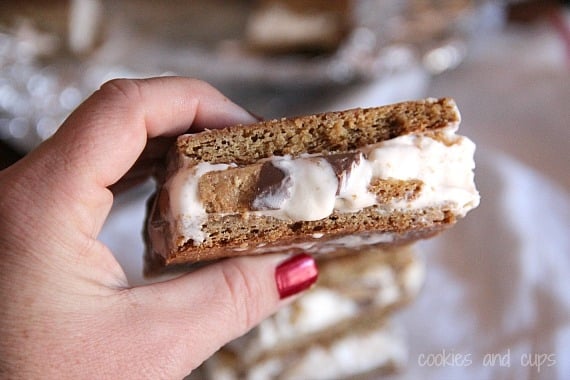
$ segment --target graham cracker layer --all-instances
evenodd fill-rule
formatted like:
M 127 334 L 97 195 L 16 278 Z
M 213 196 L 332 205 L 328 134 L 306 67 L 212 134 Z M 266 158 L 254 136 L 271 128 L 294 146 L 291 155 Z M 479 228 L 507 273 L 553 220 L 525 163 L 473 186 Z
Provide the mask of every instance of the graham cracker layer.
M 390 139 L 402 135 L 427 131 L 435 131 L 460 121 L 455 102 L 448 98 L 407 102 L 372 108 L 363 109 L 359 108 L 345 111 L 335 112 L 265 121 L 244 127 L 239 125 L 220 130 L 213 130 L 206 133 L 187 135 L 180 137 L 177 142 L 177 150 L 188 163 L 206 161 L 213 164 L 222 163 L 235 163 L 239 165 L 252 164 L 263 158 L 288 155 L 296 157 L 304 153 L 315 154 L 351 151 L 361 147 Z

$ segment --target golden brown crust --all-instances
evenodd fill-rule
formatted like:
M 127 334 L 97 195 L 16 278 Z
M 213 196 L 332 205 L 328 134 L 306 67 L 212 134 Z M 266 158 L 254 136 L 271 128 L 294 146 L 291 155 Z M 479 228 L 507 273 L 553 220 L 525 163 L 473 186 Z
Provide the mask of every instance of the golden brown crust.
M 372 206 L 355 213 L 344 213 L 334 212 L 329 217 L 315 221 L 290 221 L 268 217 L 260 217 L 246 214 L 226 215 L 210 215 L 204 225 L 209 235 L 199 248 L 192 246 L 193 241 L 188 241 L 183 248 L 189 251 L 201 252 L 217 248 L 222 248 L 221 253 L 235 249 L 245 252 L 256 248 L 263 243 L 265 247 L 269 247 L 276 243 L 283 243 L 296 240 L 306 241 L 311 240 L 323 242 L 343 235 L 379 231 L 386 233 L 403 234 L 409 231 L 420 230 L 433 225 L 453 223 L 454 219 L 450 211 L 435 207 L 418 210 L 402 211 L 383 211 L 377 206 Z
M 406 180 L 374 178 L 369 187 L 369 191 L 377 196 L 378 203 L 386 203 L 394 201 L 410 201 L 418 197 L 423 186 L 423 181 L 416 179 Z
M 244 235 L 235 241 L 196 247 L 189 242 L 177 250 L 170 251 L 166 256 L 147 251 L 145 267 L 145 275 L 150 276 L 158 275 L 167 271 L 188 270 L 187 266 L 234 256 L 256 255 L 271 252 L 294 254 L 307 251 L 305 244 L 315 244 L 321 246 L 330 243 L 330 248 L 325 253 L 332 252 L 336 255 L 357 253 L 362 250 L 362 246 L 339 246 L 330 242 L 336 239 L 349 238 L 361 238 L 365 240 L 369 238 L 372 231 L 381 231 L 385 234 L 389 234 L 389 239 L 373 244 L 377 247 L 384 248 L 401 246 L 422 239 L 431 237 L 452 226 L 455 222 L 455 216 L 449 211 L 437 209 L 430 209 L 407 214 L 395 212 L 379 216 L 375 215 L 369 217 L 361 215 L 357 217 L 338 219 L 331 217 L 327 221 L 337 225 L 336 230 L 328 230 L 320 229 L 316 222 L 302 222 L 290 227 L 283 226 L 278 230 L 274 230 L 269 226 L 265 226 L 266 230 L 260 232 L 260 224 L 253 226 L 243 226 Z M 315 226 L 325 233 L 323 237 L 317 238 L 314 231 Z M 230 220 L 223 223 L 233 229 L 234 223 Z
M 276 156 L 290 155 L 296 157 L 304 153 L 314 154 L 352 151 L 358 148 L 410 133 L 418 133 L 430 130 L 434 131 L 460 121 L 454 101 L 448 98 L 435 100 L 423 100 L 365 109 L 360 108 L 338 112 L 331 112 L 314 115 L 271 120 L 249 125 L 245 127 L 240 125 L 224 129 L 182 136 L 177 140 L 177 151 L 184 156 L 185 161 L 190 164 L 205 161 L 213 164 L 220 163 L 235 163 L 239 165 L 253 164 L 260 159 Z
M 262 163 L 236 168 L 231 168 L 221 171 L 208 172 L 199 179 L 198 188 L 199 197 L 202 202 L 207 213 L 212 213 L 245 212 L 251 210 L 251 204 L 256 196 L 255 187 L 258 181 Z

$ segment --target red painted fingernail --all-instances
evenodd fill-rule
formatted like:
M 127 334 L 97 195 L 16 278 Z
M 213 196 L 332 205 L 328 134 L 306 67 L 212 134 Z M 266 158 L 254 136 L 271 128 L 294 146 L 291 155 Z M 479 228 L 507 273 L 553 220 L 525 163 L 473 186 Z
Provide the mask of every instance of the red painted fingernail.
M 309 254 L 301 253 L 290 258 L 281 263 L 276 267 L 275 274 L 275 278 L 279 294 L 281 299 L 291 296 L 309 288 L 313 284 L 315 283 L 318 277 L 318 272 L 315 261 Z

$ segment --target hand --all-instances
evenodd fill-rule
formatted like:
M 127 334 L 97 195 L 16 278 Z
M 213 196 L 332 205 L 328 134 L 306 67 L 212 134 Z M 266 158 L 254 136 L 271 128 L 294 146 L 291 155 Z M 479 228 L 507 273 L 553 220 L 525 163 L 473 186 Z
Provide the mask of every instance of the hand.
M 300 260 L 314 268 L 313 260 L 306 257 L 285 265 L 276 266 L 284 257 L 272 255 L 226 260 L 170 281 L 133 288 L 128 285 L 124 272 L 110 251 L 96 239 L 114 201 L 109 187 L 122 182 L 130 185 L 148 176 L 153 159 L 164 154 L 163 140 L 189 130 L 194 131 L 256 121 L 247 113 L 204 82 L 182 78 L 156 78 L 148 80 L 115 80 L 105 84 L 79 107 L 65 122 L 55 135 L 19 162 L 0 173 L 0 378 L 56 378 L 169 379 L 182 378 L 199 365 L 222 345 L 244 333 L 283 304 L 280 296 L 303 290 L 313 280 L 305 281 L 305 286 L 294 283 L 288 288 L 277 280 L 295 270 Z

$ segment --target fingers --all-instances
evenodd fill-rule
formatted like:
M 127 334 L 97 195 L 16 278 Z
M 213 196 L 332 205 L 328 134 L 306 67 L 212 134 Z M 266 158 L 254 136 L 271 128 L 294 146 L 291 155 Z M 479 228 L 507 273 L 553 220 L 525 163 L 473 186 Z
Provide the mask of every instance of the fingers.
M 57 133 L 53 140 L 53 149 L 67 155 L 69 166 L 66 175 L 75 176 L 79 173 L 84 173 L 84 180 L 92 181 L 100 186 L 106 187 L 114 183 L 126 173 L 141 153 L 148 139 L 159 136 L 175 136 L 189 129 L 217 128 L 239 123 L 250 123 L 254 121 L 253 117 L 232 102 L 211 86 L 203 82 L 186 78 L 163 77 L 144 80 L 114 80 L 105 84 L 76 110 Z
M 152 176 L 157 177 L 165 172 L 165 158 L 169 150 L 177 140 L 173 137 L 163 138 L 165 137 L 158 137 L 150 140 L 137 160 L 129 170 L 120 180 L 109 187 L 114 194 L 125 191 L 145 181 Z
M 187 370 L 193 369 L 227 342 L 240 336 L 273 312 L 284 303 L 281 299 L 298 293 L 308 288 L 316 281 L 317 271 L 314 260 L 309 255 L 298 255 L 284 261 L 284 255 L 265 255 L 264 256 L 232 259 L 215 264 L 172 281 L 139 288 L 131 289 L 136 295 L 136 299 L 143 303 L 147 312 L 144 316 L 146 323 L 154 325 L 143 329 L 153 328 L 164 329 L 161 339 L 167 340 L 182 362 L 181 367 Z
M 250 114 L 230 101 L 213 87 L 201 81 L 177 77 L 163 77 L 144 80 L 115 80 L 105 84 L 73 112 L 54 136 L 26 158 L 18 170 L 20 174 L 26 167 L 29 174 L 25 187 L 43 192 L 32 196 L 36 199 L 41 198 L 54 206 L 50 208 L 64 219 L 72 220 L 72 225 L 83 228 L 91 236 L 97 235 L 110 208 L 112 197 L 107 188 L 118 181 L 134 164 L 143 151 L 148 140 L 160 136 L 175 136 L 189 129 L 215 128 L 240 123 L 249 123 L 256 121 Z M 127 185 L 137 182 L 149 172 L 137 172 L 126 180 Z

